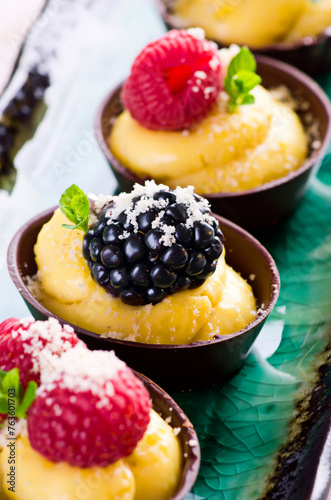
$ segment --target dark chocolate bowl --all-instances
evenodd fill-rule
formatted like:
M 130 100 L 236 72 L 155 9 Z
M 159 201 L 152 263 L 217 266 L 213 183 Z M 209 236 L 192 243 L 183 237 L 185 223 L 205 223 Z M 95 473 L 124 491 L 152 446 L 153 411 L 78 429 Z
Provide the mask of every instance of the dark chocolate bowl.
M 196 479 L 199 470 L 200 462 L 200 450 L 198 438 L 192 424 L 184 413 L 171 397 L 151 380 L 135 371 L 136 376 L 143 382 L 151 397 L 153 408 L 162 418 L 168 422 L 170 426 L 180 430 L 178 436 L 181 446 L 183 459 L 182 464 L 182 471 L 177 489 L 173 496 L 168 500 L 182 500 L 191 489 Z
M 189 389 L 205 386 L 218 382 L 224 382 L 233 376 L 242 366 L 249 350 L 277 301 L 280 284 L 278 271 L 272 258 L 264 247 L 247 232 L 225 219 L 217 217 L 225 237 L 225 245 L 228 264 L 241 274 L 252 286 L 259 312 L 254 321 L 242 330 L 230 335 L 216 335 L 212 341 L 201 341 L 186 345 L 173 345 L 149 344 L 106 338 L 71 324 L 80 338 L 92 349 L 111 349 L 132 368 L 146 375 L 163 387 L 176 390 Z M 35 319 L 45 319 L 50 316 L 57 318 L 62 323 L 70 323 L 50 312 L 33 296 L 26 285 L 26 277 L 35 275 L 37 269 L 33 249 L 39 232 L 44 224 L 53 216 L 54 207 L 30 220 L 17 232 L 10 244 L 8 251 L 8 270 L 13 281 Z
M 210 194 L 206 193 L 199 193 L 208 199 L 214 212 L 227 218 L 254 233 L 273 225 L 289 216 L 295 208 L 307 189 L 309 179 L 318 169 L 329 144 L 331 136 L 331 112 L 329 99 L 318 85 L 309 77 L 295 68 L 281 62 L 262 56 L 257 56 L 257 72 L 262 78 L 262 85 L 268 88 L 283 85 L 289 88 L 295 99 L 304 104 L 298 114 L 307 132 L 311 136 L 309 156 L 300 168 L 284 177 L 249 190 L 232 193 L 222 192 Z M 147 178 L 140 178 L 124 166 L 113 154 L 108 145 L 108 140 L 115 120 L 124 109 L 120 98 L 122 84 L 110 92 L 102 104 L 96 119 L 96 134 L 100 145 L 105 155 L 122 191 L 130 191 L 136 182 L 143 184 Z M 316 149 L 316 137 L 318 137 L 318 146 Z M 309 133 L 314 127 L 314 134 Z
M 280 60 L 297 67 L 306 73 L 313 75 L 321 74 L 327 72 L 331 66 L 331 26 L 330 26 L 317 36 L 307 36 L 292 43 L 277 43 L 257 48 L 250 46 L 250 49 L 255 53 L 259 53 Z M 168 29 L 186 29 L 192 27 L 189 23 L 184 23 L 173 14 L 173 10 L 174 0 L 154 0 L 155 3 Z M 225 47 L 219 40 L 213 39 L 220 48 Z

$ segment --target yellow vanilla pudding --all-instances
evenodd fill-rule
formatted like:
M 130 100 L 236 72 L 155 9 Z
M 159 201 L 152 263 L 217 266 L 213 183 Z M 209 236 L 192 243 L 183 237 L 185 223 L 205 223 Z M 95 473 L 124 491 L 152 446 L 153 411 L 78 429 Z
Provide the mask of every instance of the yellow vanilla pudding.
M 132 118 L 128 110 L 124 111 L 116 121 L 110 140 L 110 147 L 115 156 L 130 170 L 140 177 L 150 176 L 160 182 L 167 183 L 170 187 L 194 185 L 200 193 L 237 192 L 248 190 L 282 177 L 299 168 L 307 157 L 307 138 L 297 115 L 287 105 L 275 100 L 267 90 L 258 85 L 252 92 L 255 98 L 255 103 L 249 106 L 242 106 L 233 114 L 227 114 L 226 101 L 219 100 L 216 106 L 207 118 L 190 129 L 184 131 L 152 131 L 145 128 Z M 130 148 L 126 147 L 130 139 Z
M 69 222 L 60 210 L 56 210 L 51 220 L 45 224 L 39 234 L 35 248 L 36 261 L 38 268 L 38 281 L 34 282 L 32 290 L 46 308 L 65 320 L 103 336 L 153 344 L 186 344 L 200 340 L 210 340 L 217 334 L 229 334 L 241 330 L 256 317 L 255 299 L 250 285 L 237 273 L 226 264 L 217 222 L 211 214 L 207 201 L 199 197 L 198 201 L 194 200 L 192 188 L 171 190 L 166 186 L 158 186 L 152 181 L 148 181 L 145 186 L 136 185 L 132 193 L 108 198 L 116 205 L 103 229 L 103 238 L 108 241 L 107 230 L 115 228 L 123 229 L 122 225 L 111 218 L 124 211 L 133 225 L 153 214 L 154 220 L 147 228 L 131 235 L 122 233 L 124 240 L 119 240 L 118 246 L 108 244 L 100 257 L 93 255 L 96 261 L 87 261 L 82 252 L 83 240 L 93 254 L 95 242 L 103 247 L 104 241 L 96 240 L 79 230 L 69 230 L 62 226 Z M 116 286 L 118 269 L 111 269 L 104 286 L 100 286 L 100 271 L 108 273 L 108 251 L 115 251 L 116 255 L 121 257 L 120 272 L 129 275 L 129 282 L 119 294 L 109 293 L 109 285 Z M 130 242 L 137 237 L 142 246 L 142 261 L 135 264 L 123 264 L 130 250 Z M 177 222 L 168 216 L 177 217 L 175 211 L 177 205 L 186 212 L 187 222 Z M 199 250 L 201 231 L 207 231 L 204 247 Z M 161 198 L 165 194 L 178 203 L 171 203 Z M 149 248 L 155 244 L 160 246 L 160 250 Z M 162 243 L 152 239 L 156 234 Z M 143 274 L 137 277 L 135 273 L 137 269 Z M 155 200 L 152 196 L 160 196 L 161 200 Z M 215 225 L 213 230 L 206 220 Z M 167 225 L 161 221 L 165 216 Z M 177 285 L 178 291 L 170 288 Z M 189 242 L 182 242 L 188 236 Z M 146 279 L 145 288 L 141 282 Z M 145 294 L 145 300 L 138 294 Z M 98 227 L 98 220 L 93 227 Z M 178 260 L 172 261 L 173 255 Z M 139 196 L 138 202 L 133 201 Z
M 193 121 L 189 127 L 170 130 L 159 127 L 153 130 L 144 124 L 140 115 L 134 116 L 136 100 L 129 101 L 124 91 L 124 103 L 129 105 L 118 117 L 115 122 L 109 138 L 109 147 L 114 156 L 128 169 L 141 178 L 150 177 L 171 187 L 193 185 L 199 193 L 239 192 L 249 190 L 285 176 L 301 167 L 308 155 L 308 141 L 302 124 L 291 103 L 279 101 L 276 93 L 271 92 L 260 85 L 256 85 L 238 100 L 245 104 L 233 104 L 234 97 L 239 90 L 235 88 L 231 97 L 231 90 L 236 80 L 248 70 L 242 69 L 229 80 L 227 74 L 240 64 L 245 67 L 245 57 L 249 58 L 247 65 L 256 65 L 252 56 L 247 54 L 248 50 L 233 46 L 229 49 L 222 49 L 217 54 L 220 61 L 225 88 L 219 92 L 213 106 L 205 116 L 197 121 Z M 193 100 L 205 80 L 198 77 L 199 82 L 194 87 Z M 249 71 L 257 83 L 260 79 L 254 72 Z M 180 99 L 181 95 L 176 94 L 172 100 Z M 201 77 L 206 72 L 196 71 Z M 132 76 L 137 71 L 133 65 Z M 188 83 L 187 93 L 191 89 Z M 141 92 L 145 89 L 142 83 Z M 148 97 L 151 91 L 146 90 Z M 158 98 L 155 94 L 153 102 Z
M 1 485 L 4 498 L 12 500 L 115 500 L 169 500 L 176 490 L 182 470 L 182 450 L 177 435 L 180 429 L 175 430 L 150 407 L 149 393 L 126 365 L 115 357 L 113 352 L 91 351 L 79 345 L 53 365 L 53 371 L 42 373 L 42 382 L 27 413 L 27 419 L 22 419 L 15 423 L 15 440 L 11 441 L 6 432 L 8 421 L 0 435 L 0 444 L 3 448 L 0 454 Z M 40 421 L 40 439 L 37 433 L 37 422 Z
M 81 498 L 92 500 L 133 500 L 135 496 L 135 484 L 133 475 L 130 469 L 122 460 L 103 468 L 80 468 L 71 466 L 65 462 L 55 463 L 48 460 L 32 448 L 26 436 L 17 438 L 16 446 L 17 459 L 16 463 L 17 475 L 15 492 L 7 490 L 6 484 L 2 484 L 8 499 L 19 500 L 56 500 L 63 498 L 70 500 L 77 500 Z M 5 447 L 0 456 L 2 469 L 7 475 L 8 465 L 8 451 Z
M 199 26 L 205 30 L 206 36 L 226 45 L 233 43 L 259 48 L 270 44 L 294 41 L 305 37 L 321 34 L 331 23 L 331 0 L 320 0 L 316 2 L 312 0 L 270 0 L 266 3 L 261 0 L 235 0 L 231 2 L 224 0 L 216 2 L 209 0 L 174 0 L 172 10 L 174 23 L 184 27 Z
M 45 458 L 32 448 L 25 431 L 16 441 L 16 469 L 19 473 L 15 481 L 16 485 L 15 492 L 8 491 L 5 477 L 11 467 L 8 463 L 10 450 L 6 445 L 0 455 L 0 463 L 2 478 L 3 498 L 15 500 L 57 500 L 61 499 L 72 500 L 79 500 L 83 498 L 87 500 L 168 500 L 176 489 L 181 471 L 181 450 L 179 442 L 172 429 L 155 411 L 151 410 L 151 419 L 144 436 L 130 456 L 105 467 L 78 468 L 65 462 L 55 463 Z

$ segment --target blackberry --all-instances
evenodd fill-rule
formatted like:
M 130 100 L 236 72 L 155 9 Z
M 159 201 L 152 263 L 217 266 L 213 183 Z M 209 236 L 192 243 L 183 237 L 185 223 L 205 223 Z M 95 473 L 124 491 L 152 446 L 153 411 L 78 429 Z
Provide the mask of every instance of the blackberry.
M 113 245 L 109 245 L 105 246 L 100 253 L 100 256 L 102 264 L 107 267 L 113 269 L 111 268 L 116 268 L 120 267 L 124 265 L 125 259 L 124 253 L 119 246 Z
M 121 267 L 123 268 L 119 268 L 113 269 L 110 273 L 110 282 L 113 288 L 118 289 L 121 291 L 125 289 L 127 287 L 131 280 L 130 276 L 127 271 L 125 267 Z
M 101 238 L 94 238 L 90 241 L 89 245 L 89 249 L 91 258 L 94 262 L 96 262 L 100 259 L 101 255 L 101 252 L 104 246 L 103 242 Z
M 164 246 L 161 240 L 161 239 L 163 235 L 162 231 L 158 230 L 149 230 L 145 236 L 145 244 L 148 248 L 150 250 L 155 253 L 160 253 L 164 248 Z
M 154 265 L 151 271 L 150 275 L 153 283 L 155 287 L 160 288 L 166 289 L 175 283 L 177 277 L 176 273 L 169 269 L 161 263 Z
M 106 267 L 100 264 L 96 263 L 92 266 L 91 270 L 92 272 L 92 276 L 97 283 L 101 285 L 105 285 L 108 282 L 109 278 L 109 273 L 106 268 Z
M 184 267 L 188 260 L 188 253 L 186 249 L 181 245 L 175 243 L 170 247 L 165 250 L 161 257 L 162 262 L 168 267 L 175 269 L 179 269 Z
M 136 185 L 131 193 L 113 197 L 112 203 L 101 214 L 96 214 L 97 220 L 86 233 L 83 244 L 83 255 L 89 266 L 93 279 L 111 294 L 117 296 L 125 303 L 131 305 L 157 304 L 168 295 L 187 289 L 201 286 L 216 270 L 217 260 L 223 252 L 223 235 L 215 218 L 212 214 L 207 201 L 194 193 L 191 188 L 170 190 L 167 186 L 158 186 L 152 181 L 147 181 L 145 186 Z
M 27 80 L 8 104 L 4 110 L 3 114 L 8 120 L 12 121 L 26 122 L 31 118 L 35 105 L 42 99 L 46 89 L 50 85 L 49 76 L 40 74 L 36 68 L 29 72 Z
M 113 223 L 105 226 L 103 233 L 103 239 L 104 243 L 109 244 L 117 244 L 117 245 L 121 243 L 120 237 L 123 233 L 124 229 L 122 225 L 119 223 L 115 222 Z
M 147 250 L 144 239 L 144 235 L 141 233 L 133 233 L 125 240 L 124 247 L 124 252 L 127 260 L 130 264 L 138 262 L 144 261 L 147 256 Z

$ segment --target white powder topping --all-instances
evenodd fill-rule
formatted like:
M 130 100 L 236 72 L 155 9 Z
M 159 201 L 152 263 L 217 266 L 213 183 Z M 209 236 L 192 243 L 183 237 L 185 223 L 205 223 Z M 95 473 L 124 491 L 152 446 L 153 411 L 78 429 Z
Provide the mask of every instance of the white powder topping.
M 203 40 L 205 39 L 205 32 L 203 29 L 198 27 L 193 27 L 195 28 L 191 28 L 187 29 L 187 33 L 188 33 L 192 36 L 198 39 Z
M 18 337 L 22 339 L 24 353 L 30 355 L 33 366 L 32 370 L 35 372 L 47 373 L 52 371 L 55 361 L 65 352 L 72 349 L 72 345 L 70 341 L 73 337 L 74 331 L 68 324 L 63 326 L 54 318 L 50 318 L 46 321 L 35 321 L 31 318 L 19 320 L 22 327 L 11 334 L 14 339 Z
M 207 74 L 203 71 L 196 71 L 194 74 L 195 77 L 200 79 L 203 80 L 207 78 Z
M 198 444 L 198 442 L 196 440 L 192 439 L 188 441 L 188 445 L 192 447 L 197 446 Z
M 215 91 L 216 90 L 214 86 L 213 88 L 212 86 L 210 87 L 206 87 L 204 90 L 204 95 L 205 99 L 209 99 L 211 93 Z
M 97 196 L 91 192 L 88 196 L 88 198 L 95 202 L 93 207 L 94 211 L 97 215 L 112 201 L 113 197 L 112 195 L 105 195 L 101 194 Z
M 181 428 L 179 427 L 175 427 L 177 428 L 173 428 L 173 432 L 174 436 L 176 436 L 181 432 Z
M 169 247 L 176 242 L 175 233 L 176 229 L 175 226 L 162 225 L 162 231 L 165 233 L 161 236 L 160 241 L 164 243 L 164 245 Z
M 224 74 L 227 70 L 227 68 L 231 61 L 240 51 L 240 47 L 236 44 L 232 44 L 229 48 L 225 48 L 221 49 L 218 51 L 218 55 L 221 61 L 221 62 Z
M 152 180 L 146 181 L 145 185 L 135 184 L 133 190 L 129 193 L 121 193 L 120 195 L 111 197 L 112 205 L 106 212 L 109 224 L 114 223 L 120 214 L 124 213 L 127 221 L 132 225 L 134 234 L 139 231 L 138 217 L 142 214 L 154 209 L 157 214 L 151 225 L 151 229 L 156 229 L 161 231 L 160 242 L 169 247 L 175 242 L 175 226 L 167 224 L 161 220 L 170 201 L 162 199 L 157 200 L 152 197 L 161 190 L 167 192 L 171 191 L 176 197 L 175 203 L 184 205 L 187 213 L 187 219 L 185 223 L 188 228 L 192 228 L 196 221 L 211 223 L 215 220 L 210 211 L 210 206 L 207 200 L 202 198 L 200 199 L 194 197 L 194 189 L 192 185 L 185 188 L 178 187 L 174 190 L 170 190 L 168 186 L 156 183 Z M 123 240 L 127 239 L 131 233 L 130 231 L 125 231 L 118 237 Z M 95 203 L 99 204 L 98 199 Z
M 60 387 L 69 389 L 74 392 L 88 391 L 99 398 L 97 406 L 102 407 L 108 404 L 108 398 L 114 396 L 114 389 L 112 381 L 118 372 L 126 367 L 125 363 L 118 359 L 113 351 L 91 351 L 82 345 L 77 345 L 76 347 L 64 353 L 56 362 L 53 372 L 46 377 L 42 377 L 42 384 L 37 390 L 37 395 L 47 395 L 56 385 L 60 385 Z
M 270 93 L 273 97 L 275 99 L 286 104 L 289 108 L 293 110 L 297 109 L 297 102 L 294 98 L 289 88 L 284 85 L 280 85 L 271 89 L 270 88 Z

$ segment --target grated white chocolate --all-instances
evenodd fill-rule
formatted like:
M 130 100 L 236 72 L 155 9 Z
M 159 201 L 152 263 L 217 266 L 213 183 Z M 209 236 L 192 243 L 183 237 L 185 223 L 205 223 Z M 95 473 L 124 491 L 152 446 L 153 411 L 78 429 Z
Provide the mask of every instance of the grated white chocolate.
M 132 224 L 135 234 L 139 231 L 138 216 L 154 208 L 160 212 L 152 223 L 152 229 L 158 229 L 163 233 L 159 240 L 166 246 L 170 246 L 176 241 L 174 236 L 175 230 L 174 226 L 166 224 L 161 220 L 165 212 L 164 210 L 169 204 L 167 200 L 154 200 L 153 195 L 160 191 L 171 191 L 168 186 L 161 184 L 157 184 L 153 180 L 146 181 L 145 185 L 135 184 L 133 190 L 129 193 L 122 193 L 117 196 L 111 197 L 112 205 L 106 211 L 106 215 L 109 219 L 108 224 L 114 222 L 121 213 L 124 212 L 128 222 Z M 206 199 L 199 199 L 194 198 L 194 189 L 192 185 L 186 188 L 178 187 L 172 191 L 176 197 L 176 203 L 185 205 L 188 215 L 187 221 L 185 223 L 186 227 L 192 228 L 195 221 L 203 221 L 209 223 L 215 218 L 209 213 L 203 213 L 210 209 L 210 205 Z M 130 235 L 129 231 L 124 231 L 120 238 L 127 239 Z M 100 205 L 98 196 L 94 204 Z M 140 197 L 138 201 L 135 200 Z
M 50 318 L 46 321 L 34 321 L 32 317 L 20 320 L 22 327 L 12 333 L 13 340 L 19 336 L 22 340 L 22 345 L 24 353 L 30 355 L 33 366 L 32 372 L 42 372 L 44 371 L 48 373 L 53 369 L 54 363 L 62 354 L 62 353 L 72 349 L 72 345 L 70 341 L 74 332 L 73 328 L 68 325 L 62 326 L 56 318 Z
M 57 361 L 55 365 L 52 373 L 42 377 L 42 384 L 37 390 L 37 396 L 46 395 L 53 389 L 58 386 L 64 389 L 68 389 L 75 393 L 86 392 L 90 392 L 99 399 L 97 405 L 99 407 L 106 406 L 109 402 L 109 397 L 114 396 L 114 387 L 112 382 L 119 371 L 126 369 L 125 363 L 117 358 L 114 351 L 90 351 L 84 347 L 79 345 L 63 354 Z M 54 404 L 50 396 L 46 401 L 49 405 Z M 57 410 L 61 413 L 61 407 Z

